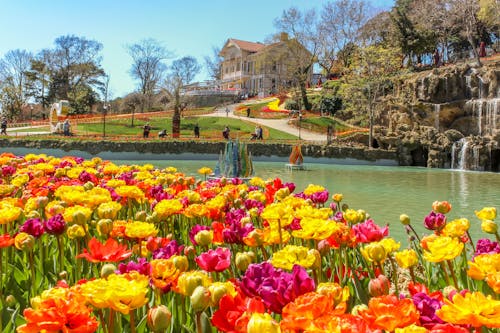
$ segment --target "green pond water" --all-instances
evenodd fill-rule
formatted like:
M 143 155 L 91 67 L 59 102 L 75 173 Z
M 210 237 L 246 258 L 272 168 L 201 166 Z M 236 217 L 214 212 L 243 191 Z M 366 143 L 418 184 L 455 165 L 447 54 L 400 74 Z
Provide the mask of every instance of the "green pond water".
M 405 229 L 399 222 L 399 215 L 404 213 L 410 216 L 413 225 L 420 235 L 429 233 L 423 226 L 423 219 L 431 210 L 432 203 L 437 200 L 441 201 L 448 200 L 452 205 L 452 211 L 446 215 L 448 220 L 465 217 L 471 222 L 471 233 L 474 240 L 489 236 L 481 232 L 479 221 L 473 212 L 487 206 L 500 207 L 500 174 L 493 173 L 407 167 L 323 164 L 308 163 L 305 171 L 286 171 L 284 162 L 254 162 L 255 175 L 265 179 L 279 177 L 285 182 L 294 182 L 297 186 L 296 192 L 303 190 L 309 183 L 325 186 L 330 194 L 343 193 L 345 202 L 353 209 L 364 209 L 380 225 L 390 224 L 390 235 L 405 244 L 407 239 Z M 150 163 L 160 168 L 172 165 L 186 174 L 198 177 L 197 170 L 204 165 L 215 169 L 215 161 L 163 161 L 153 160 L 132 161 L 114 161 L 126 164 L 139 164 Z

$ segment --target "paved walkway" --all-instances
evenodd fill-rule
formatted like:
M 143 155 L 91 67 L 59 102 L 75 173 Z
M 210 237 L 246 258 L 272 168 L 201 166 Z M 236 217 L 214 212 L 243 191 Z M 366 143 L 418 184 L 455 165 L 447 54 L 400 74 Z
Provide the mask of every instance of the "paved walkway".
M 234 110 L 236 105 L 228 105 L 229 111 L 227 115 L 229 117 L 251 122 L 275 129 L 294 135 L 298 136 L 299 132 L 298 128 L 288 124 L 288 118 L 276 119 L 248 118 L 244 116 L 235 115 Z M 326 134 L 320 134 L 301 128 L 300 133 L 301 139 L 307 141 L 326 142 L 327 138 Z M 205 115 L 203 116 L 222 117 L 226 117 L 226 106 L 223 106 L 216 109 L 213 113 Z
M 234 114 L 234 110 L 237 104 L 227 106 L 230 111 L 227 115 L 229 117 L 251 122 L 257 124 L 278 130 L 294 135 L 298 137 L 299 133 L 298 128 L 288 124 L 288 118 L 276 119 L 250 118 Z M 7 135 L 12 136 L 21 136 L 43 134 L 51 134 L 47 131 L 22 131 L 22 129 L 41 127 L 47 127 L 45 126 L 27 126 L 29 127 L 7 128 Z M 324 143 L 327 139 L 326 134 L 320 134 L 301 128 L 300 133 L 301 139 L 305 141 L 311 141 Z M 204 115 L 202 116 L 221 117 L 226 117 L 226 106 L 223 106 L 216 109 L 213 113 Z

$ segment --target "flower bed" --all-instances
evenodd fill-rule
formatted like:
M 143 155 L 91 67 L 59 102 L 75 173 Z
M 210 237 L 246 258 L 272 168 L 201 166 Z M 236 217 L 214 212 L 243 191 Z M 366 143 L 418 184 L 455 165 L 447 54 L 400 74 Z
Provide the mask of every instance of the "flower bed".
M 377 225 L 365 211 L 349 209 L 341 194 L 331 194 L 320 185 L 310 185 L 304 189 L 296 189 L 294 184 L 255 178 L 244 184 L 240 179 L 206 179 L 213 171 L 206 167 L 199 170 L 200 180 L 187 176 L 172 168 L 159 170 L 150 165 L 119 165 L 96 158 L 89 160 L 71 156 L 58 158 L 42 155 L 17 156 L 1 154 L 0 218 L 4 233 L 0 237 L 0 283 L 3 331 L 33 332 L 308 332 L 482 332 L 500 327 L 500 301 L 496 300 L 500 287 L 500 249 L 495 208 L 487 207 L 475 213 L 487 235 L 493 236 L 495 241 L 485 238 L 472 242 L 468 233 L 470 222 L 465 218 L 446 221 L 452 205 L 437 200 L 423 222 L 430 234 L 421 238 L 414 232 L 408 216 L 401 215 L 401 225 L 408 231 L 409 245 L 403 249 L 398 241 L 389 237 L 389 227 Z

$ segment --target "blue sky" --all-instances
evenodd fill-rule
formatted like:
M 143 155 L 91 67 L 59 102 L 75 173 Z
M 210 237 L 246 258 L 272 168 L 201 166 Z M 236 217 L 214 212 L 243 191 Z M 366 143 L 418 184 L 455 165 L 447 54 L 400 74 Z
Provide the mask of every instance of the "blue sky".
M 234 38 L 252 41 L 262 41 L 276 31 L 273 25 L 273 20 L 281 15 L 284 10 L 293 6 L 303 9 L 320 8 L 325 1 L 317 0 L 254 0 L 245 2 L 224 0 L 120 0 L 87 0 L 83 1 L 71 0 L 0 0 L 0 58 L 9 50 L 24 49 L 35 53 L 45 48 L 52 48 L 55 38 L 65 35 L 73 35 L 95 40 L 103 44 L 103 68 L 109 74 L 112 97 L 119 97 L 135 90 L 136 84 L 129 75 L 131 60 L 124 47 L 146 38 L 153 38 L 161 42 L 165 48 L 173 52 L 175 57 L 194 56 L 204 66 L 203 56 L 211 55 L 213 46 L 221 47 L 228 38 Z M 386 9 L 393 5 L 393 0 L 369 0 L 374 7 Z M 196 79 L 202 80 L 207 78 L 204 70 Z

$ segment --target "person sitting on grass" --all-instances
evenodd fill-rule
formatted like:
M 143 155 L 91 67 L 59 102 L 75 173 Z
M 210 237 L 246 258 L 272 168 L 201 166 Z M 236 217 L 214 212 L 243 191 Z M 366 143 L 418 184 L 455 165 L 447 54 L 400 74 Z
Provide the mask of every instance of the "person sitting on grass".
M 167 131 L 168 130 L 164 129 L 158 133 L 158 137 L 160 138 L 164 138 L 168 136 Z

